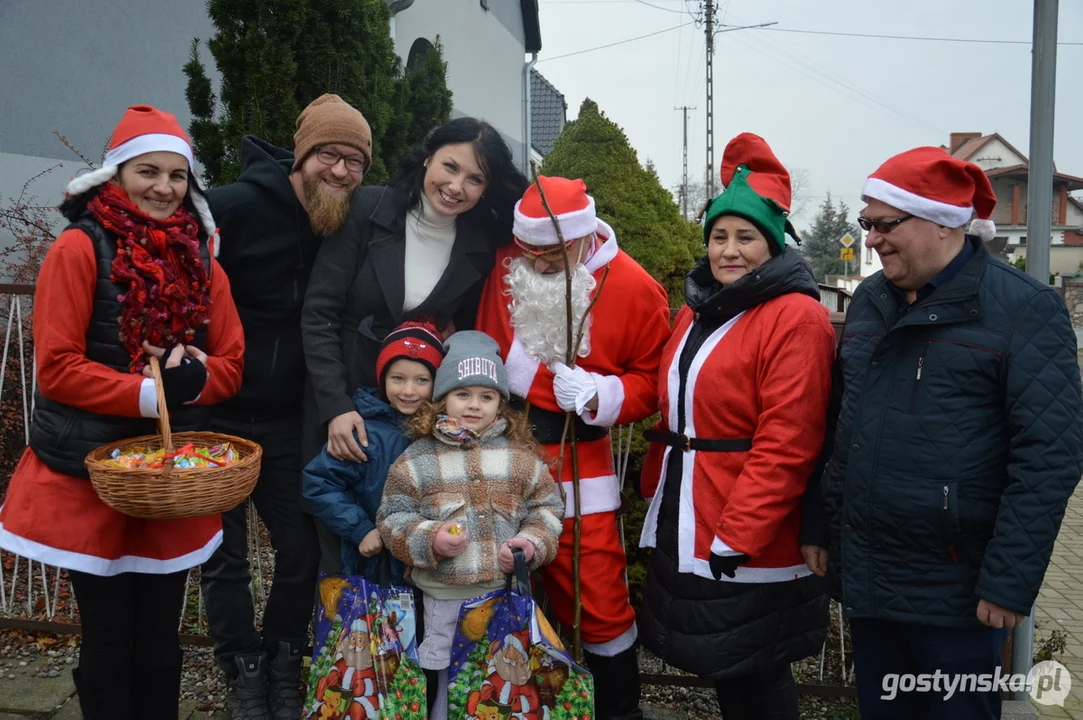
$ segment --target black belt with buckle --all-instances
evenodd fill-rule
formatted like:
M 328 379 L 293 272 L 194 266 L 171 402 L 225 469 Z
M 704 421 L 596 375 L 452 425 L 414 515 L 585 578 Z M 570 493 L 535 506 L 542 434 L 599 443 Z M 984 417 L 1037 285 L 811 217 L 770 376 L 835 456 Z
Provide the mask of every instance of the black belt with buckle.
M 687 452 L 691 450 L 714 452 L 744 452 L 752 450 L 752 439 L 748 438 L 717 439 L 695 438 L 682 434 L 651 429 L 644 432 L 644 437 L 649 441 L 664 444 Z
M 535 439 L 542 444 L 560 444 L 566 420 L 566 413 L 550 411 L 532 405 L 527 408 L 525 401 L 517 396 L 512 396 L 508 404 L 513 408 L 526 413 L 528 423 L 532 428 Z M 594 426 L 586 424 L 579 416 L 575 416 L 574 421 L 577 442 L 588 442 L 602 439 L 608 435 L 609 429 L 605 427 Z

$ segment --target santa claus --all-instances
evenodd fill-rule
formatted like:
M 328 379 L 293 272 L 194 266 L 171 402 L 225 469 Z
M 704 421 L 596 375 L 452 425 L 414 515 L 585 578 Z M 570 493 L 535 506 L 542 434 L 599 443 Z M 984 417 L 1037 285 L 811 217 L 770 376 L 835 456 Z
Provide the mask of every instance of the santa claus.
M 367 625 L 364 619 L 358 618 L 351 623 L 350 630 L 341 642 L 339 648 L 342 656 L 332 667 L 328 674 L 318 681 L 316 697 L 322 701 L 329 695 L 351 697 L 350 702 L 341 715 L 332 715 L 331 717 L 352 720 L 368 720 L 380 717 L 380 705 Z M 339 689 L 347 692 L 338 693 Z
M 543 720 L 544 715 L 538 686 L 532 677 L 529 654 L 527 650 L 529 631 L 520 634 L 508 633 L 502 642 L 494 642 L 488 666 L 489 676 L 478 691 L 472 693 L 467 704 L 467 710 L 470 715 L 479 716 L 485 713 L 478 711 L 484 707 L 492 707 L 516 720 Z
M 512 394 L 524 403 L 536 436 L 554 458 L 558 456 L 566 412 L 574 413 L 581 495 L 581 638 L 595 682 L 598 718 L 640 718 L 635 648 L 636 626 L 625 580 L 625 553 L 619 537 L 616 512 L 621 503 L 609 432 L 610 426 L 635 422 L 656 412 L 660 354 L 669 334 L 669 304 L 663 288 L 619 247 L 614 230 L 595 215 L 595 204 L 583 181 L 543 176 L 539 181 L 561 228 L 571 280 L 573 338 L 583 330 L 574 368 L 568 366 L 565 257 L 555 228 L 542 204 L 537 184 L 531 185 L 516 206 L 514 222 L 515 243 L 497 254 L 497 265 L 482 294 L 477 326 L 500 343 Z M 567 500 L 565 527 L 556 561 L 541 569 L 547 595 L 562 625 L 571 626 L 574 615 L 572 557 L 574 512 L 570 447 L 565 447 L 561 479 Z

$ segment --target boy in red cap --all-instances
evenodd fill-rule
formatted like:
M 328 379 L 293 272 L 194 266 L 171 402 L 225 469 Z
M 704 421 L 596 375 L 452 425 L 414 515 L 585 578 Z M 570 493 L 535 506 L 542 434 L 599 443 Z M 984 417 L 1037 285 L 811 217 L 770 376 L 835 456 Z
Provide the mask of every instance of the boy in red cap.
M 575 369 L 568 367 L 564 261 L 557 232 L 543 206 L 537 184 L 531 185 L 515 208 L 515 243 L 502 250 L 482 295 L 476 326 L 497 340 L 507 368 L 511 394 L 529 406 L 528 418 L 538 439 L 554 459 L 559 455 L 566 411 L 575 414 L 581 498 L 582 641 L 596 686 L 599 718 L 640 718 L 635 618 L 625 580 L 626 559 L 616 520 L 622 493 L 614 468 L 609 430 L 612 425 L 634 423 L 657 410 L 657 375 L 661 352 L 669 334 L 669 303 L 663 288 L 619 247 L 613 228 L 596 216 L 595 204 L 583 181 L 543 176 L 546 199 L 558 219 L 566 246 L 572 285 L 573 336 L 584 326 Z M 564 530 L 556 560 L 542 569 L 547 595 L 561 623 L 570 628 L 574 616 L 572 554 L 575 517 L 570 447 L 565 448 L 561 479 L 566 499 Z M 596 295 L 597 301 L 588 316 L 587 309 Z
M 996 231 L 989 219 L 997 200 L 984 171 L 937 148 L 921 147 L 893 156 L 866 180 L 859 223 L 868 233 L 865 245 L 879 254 L 884 270 L 861 283 L 850 304 L 836 367 L 838 410 L 833 455 L 823 480 L 829 530 L 807 538 L 806 558 L 817 575 L 825 571 L 851 625 L 860 708 L 863 718 L 1000 718 L 1000 688 L 935 687 L 933 692 L 905 693 L 892 683 L 907 674 L 991 675 L 999 670 L 1001 645 L 1008 631 L 1032 612 L 1068 500 L 1080 478 L 1083 455 L 1080 384 L 1075 337 L 1064 302 L 1050 287 L 991 257 L 982 243 Z

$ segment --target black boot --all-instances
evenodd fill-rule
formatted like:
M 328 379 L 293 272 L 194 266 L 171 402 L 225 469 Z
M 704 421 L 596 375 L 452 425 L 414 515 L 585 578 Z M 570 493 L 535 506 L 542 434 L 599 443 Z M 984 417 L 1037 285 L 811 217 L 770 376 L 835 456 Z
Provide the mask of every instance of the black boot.
M 614 656 L 607 657 L 585 652 L 587 666 L 593 676 L 595 693 L 595 717 L 599 720 L 642 720 L 643 714 L 639 707 L 640 695 L 640 684 L 636 649 L 634 646 Z
M 272 720 L 268 704 L 267 655 L 261 652 L 253 654 L 239 655 L 234 658 L 236 673 L 230 672 L 226 700 L 226 716 L 231 720 Z
M 291 643 L 280 641 L 269 666 L 270 684 L 270 707 L 272 720 L 297 720 L 301 717 L 304 701 L 300 688 L 303 643 Z

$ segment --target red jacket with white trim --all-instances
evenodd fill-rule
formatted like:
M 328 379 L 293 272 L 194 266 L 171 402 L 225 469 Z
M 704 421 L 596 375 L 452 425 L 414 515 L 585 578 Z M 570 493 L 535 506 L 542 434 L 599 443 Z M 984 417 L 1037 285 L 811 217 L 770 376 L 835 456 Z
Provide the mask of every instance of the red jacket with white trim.
M 581 417 L 587 424 L 603 427 L 636 422 L 654 413 L 657 408 L 657 374 L 663 348 L 669 335 L 668 297 L 661 285 L 619 247 L 611 230 L 586 264 L 600 286 L 607 265 L 611 268 L 592 311 L 591 354 L 576 361 L 578 366 L 596 375 L 599 402 L 596 414 L 587 409 Z M 482 292 L 476 327 L 498 341 L 507 370 L 512 394 L 525 398 L 532 407 L 562 413 L 553 392 L 553 372 L 527 353 L 520 342 L 516 342 L 510 322 L 509 299 L 505 293 L 506 261 L 519 256 L 519 251 L 513 244 L 498 252 L 495 267 Z M 578 443 L 583 515 L 614 510 L 620 506 L 619 488 L 614 470 L 610 437 Z M 568 500 L 566 517 L 572 517 L 571 462 L 566 458 L 561 472 Z M 559 445 L 545 445 L 553 457 L 559 456 Z
M 691 500 L 689 513 L 682 505 L 678 533 L 691 540 L 692 554 L 686 556 L 683 541 L 678 570 L 712 578 L 708 562 L 711 554 L 744 553 L 752 559 L 737 570 L 737 582 L 773 581 L 807 574 L 799 547 L 801 498 L 822 449 L 831 384 L 831 367 L 834 355 L 834 334 L 825 308 L 808 295 L 789 293 L 763 302 L 725 323 L 703 343 L 687 373 L 686 396 L 692 399 L 685 427 L 687 436 L 708 439 L 751 439 L 752 449 L 746 452 L 688 451 L 684 457 L 682 490 Z M 679 313 L 672 336 L 665 348 L 659 375 L 660 430 L 676 429 L 680 354 L 695 317 L 687 306 Z M 667 461 L 679 449 L 651 442 L 641 476 L 643 495 L 653 498 L 645 523 L 641 545 L 654 546 Z

